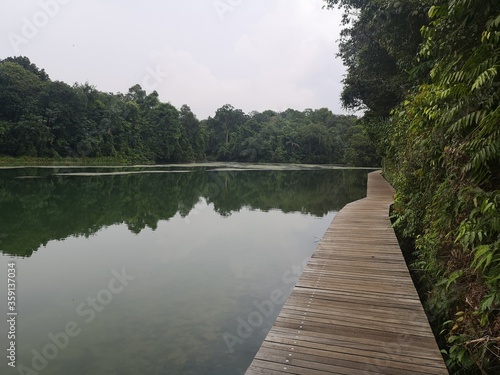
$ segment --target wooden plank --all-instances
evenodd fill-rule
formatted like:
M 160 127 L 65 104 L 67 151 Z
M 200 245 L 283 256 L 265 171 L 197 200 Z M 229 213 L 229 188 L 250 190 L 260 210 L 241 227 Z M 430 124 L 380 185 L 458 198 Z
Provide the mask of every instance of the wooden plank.
M 326 232 L 246 373 L 247 375 L 262 374 L 294 374 L 315 375 L 338 374 L 448 374 L 447 370 L 438 348 L 407 268 L 387 214 L 395 192 L 378 171 L 368 175 L 367 197 L 347 205 L 337 214 Z
M 421 350 L 417 353 L 410 349 L 405 352 L 396 353 L 389 351 L 382 351 L 378 350 L 379 346 L 369 342 L 352 342 L 339 337 L 333 345 L 330 337 L 324 338 L 320 335 L 316 336 L 304 336 L 303 339 L 297 341 L 292 334 L 275 329 L 269 333 L 267 342 L 278 342 L 288 345 L 295 350 L 300 347 L 313 348 L 318 348 L 335 352 L 339 351 L 341 352 L 358 354 L 361 358 L 368 355 L 379 360 L 395 360 L 403 362 L 420 363 L 430 366 L 434 365 L 432 356 L 425 355 Z
M 431 348 L 424 347 L 417 350 L 411 345 L 404 343 L 398 346 L 397 350 L 392 350 L 397 346 L 389 345 L 383 348 L 386 350 L 380 350 L 382 343 L 378 340 L 374 340 L 368 337 L 360 337 L 354 341 L 347 331 L 347 336 L 341 331 L 337 332 L 333 340 L 330 334 L 322 332 L 305 332 L 298 338 L 294 330 L 278 327 L 273 327 L 268 335 L 267 341 L 271 341 L 274 334 L 283 339 L 293 340 L 293 344 L 300 346 L 301 342 L 306 346 L 321 343 L 332 348 L 344 347 L 349 348 L 357 348 L 367 352 L 377 352 L 381 354 L 387 353 L 393 358 L 407 359 L 412 358 L 435 360 L 435 351 Z M 374 355 L 372 353 L 367 354 Z

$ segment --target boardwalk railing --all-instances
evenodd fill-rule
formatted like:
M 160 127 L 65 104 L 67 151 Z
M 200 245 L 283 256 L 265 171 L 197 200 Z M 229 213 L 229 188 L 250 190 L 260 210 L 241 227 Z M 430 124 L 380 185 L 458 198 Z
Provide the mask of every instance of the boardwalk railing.
M 248 370 L 245 375 L 266 374 L 294 374 L 313 375 L 336 374 L 448 374 L 446 368 L 411 278 L 388 216 L 390 203 L 392 204 L 394 191 L 378 171 L 369 174 L 367 198 L 348 204 L 335 217 L 309 262 Z

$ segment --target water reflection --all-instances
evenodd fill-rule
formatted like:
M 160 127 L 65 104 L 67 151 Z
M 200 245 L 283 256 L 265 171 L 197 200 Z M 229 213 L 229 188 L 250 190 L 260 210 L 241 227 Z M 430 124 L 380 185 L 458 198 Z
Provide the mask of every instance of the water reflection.
M 60 240 L 72 236 L 90 236 L 104 227 L 124 223 L 132 233 L 139 233 L 146 228 L 156 229 L 160 220 L 168 220 L 178 214 L 188 223 L 205 205 L 211 205 L 216 212 L 225 217 L 246 208 L 265 211 L 276 209 L 285 213 L 298 212 L 320 217 L 339 209 L 349 202 L 364 197 L 366 190 L 365 179 L 366 171 L 359 170 L 267 171 L 207 171 L 203 168 L 195 168 L 184 173 L 147 173 L 118 175 L 92 176 L 87 174 L 97 171 L 85 170 L 86 175 L 68 175 L 82 172 L 68 169 L 21 169 L 0 171 L 0 248 L 3 253 L 26 257 L 52 240 Z
M 229 170 L 207 171 L 205 167 L 190 168 L 188 172 L 178 173 L 186 167 L 105 169 L 107 175 L 90 175 L 102 173 L 103 169 L 70 169 L 21 169 L 0 171 L 0 198 L 1 250 L 0 279 L 7 280 L 7 262 L 15 261 L 18 269 L 19 319 L 17 342 L 18 364 L 44 375 L 133 374 L 230 375 L 244 373 L 294 285 L 303 263 L 310 255 L 338 209 L 350 201 L 363 197 L 366 191 L 366 171 L 342 170 L 310 170 L 248 171 Z M 81 331 L 39 372 L 35 352 L 43 354 L 54 336 L 63 331 L 69 322 L 74 322 Z M 106 292 L 121 285 L 109 283 L 123 269 L 134 278 L 118 294 Z M 0 288 L 0 301 L 7 301 L 6 288 Z M 275 290 L 281 292 L 282 296 L 269 304 Z M 18 374 L 17 370 L 7 368 L 6 375 Z M 92 307 L 88 298 L 97 300 L 98 308 Z M 0 321 L 0 334 L 5 335 L 5 324 Z M 142 173 L 122 174 L 129 171 Z

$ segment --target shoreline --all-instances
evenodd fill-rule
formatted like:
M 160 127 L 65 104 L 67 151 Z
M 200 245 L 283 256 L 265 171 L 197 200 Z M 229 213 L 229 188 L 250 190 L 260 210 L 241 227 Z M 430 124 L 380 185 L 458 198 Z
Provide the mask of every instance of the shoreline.
M 265 162 L 259 163 L 231 162 L 212 162 L 214 161 L 183 163 L 147 164 L 124 163 L 114 162 L 109 159 L 107 163 L 100 159 L 67 159 L 63 160 L 51 159 L 4 159 L 0 158 L 0 170 L 29 168 L 48 169 L 54 168 L 67 169 L 73 168 L 82 169 L 100 168 L 105 169 L 143 169 L 164 168 L 187 167 L 191 168 L 202 167 L 214 168 L 216 172 L 218 169 L 239 171 L 248 170 L 288 170 L 292 169 L 297 170 L 313 170 L 323 169 L 327 170 L 340 169 L 348 169 L 371 170 L 380 169 L 380 166 L 366 167 L 354 167 L 345 165 L 331 164 L 311 164 L 289 163 L 269 163 Z

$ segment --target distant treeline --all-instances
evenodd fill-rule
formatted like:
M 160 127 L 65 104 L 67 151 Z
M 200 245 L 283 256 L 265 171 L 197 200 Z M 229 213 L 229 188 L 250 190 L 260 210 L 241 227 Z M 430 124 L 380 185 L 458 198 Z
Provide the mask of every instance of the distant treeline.
M 103 93 L 88 83 L 71 85 L 58 81 L 52 81 L 44 70 L 39 68 L 26 57 L 11 57 L 0 61 L 0 155 L 18 157 L 78 158 L 110 157 L 125 161 L 157 163 L 170 162 L 184 162 L 208 160 L 250 162 L 280 162 L 346 164 L 358 166 L 379 166 L 379 160 L 364 128 L 358 125 L 356 116 L 335 115 L 328 109 L 298 111 L 290 109 L 280 113 L 269 110 L 247 114 L 227 104 L 218 109 L 213 117 L 200 121 L 187 105 L 183 105 L 180 110 L 168 103 L 161 103 L 157 91 L 148 94 L 138 85 L 133 85 L 126 94 Z

